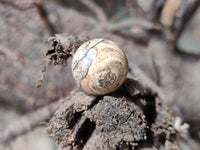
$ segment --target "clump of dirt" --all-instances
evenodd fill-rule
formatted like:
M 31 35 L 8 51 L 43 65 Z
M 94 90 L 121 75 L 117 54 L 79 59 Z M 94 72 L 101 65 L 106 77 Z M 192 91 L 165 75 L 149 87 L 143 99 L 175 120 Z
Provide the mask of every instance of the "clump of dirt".
M 62 34 L 57 34 L 54 36 L 49 38 L 48 41 L 49 42 L 50 42 L 49 48 L 47 49 L 44 57 L 48 57 L 47 58 L 48 63 L 42 68 L 42 75 L 38 81 L 37 82 L 36 87 L 40 88 L 46 76 L 48 66 L 51 65 L 58 65 L 65 66 L 67 65 L 67 61 L 69 57 L 73 56 L 73 55 L 76 51 L 82 44 L 90 39 L 88 36 L 75 36 L 64 33 Z
M 112 96 L 104 96 L 102 100 L 100 100 L 98 104 L 94 106 L 91 110 L 86 113 L 89 118 L 96 124 L 96 131 L 101 132 L 101 136 L 104 141 L 104 142 L 108 142 L 111 147 L 116 147 L 121 144 L 118 143 L 128 142 L 131 145 L 135 145 L 138 141 L 147 139 L 146 135 L 147 123 L 144 116 L 142 111 L 138 109 L 137 111 L 137 106 L 126 98 L 124 97 L 119 97 L 119 98 Z
M 103 149 L 136 149 L 152 148 L 179 149 L 176 138 L 177 132 L 174 127 L 174 118 L 165 104 L 161 102 L 155 93 L 144 87 L 136 80 L 127 79 L 124 85 L 117 91 L 106 96 L 96 96 L 88 95 L 80 90 L 73 91 L 69 97 L 62 100 L 62 105 L 50 121 L 46 124 L 47 128 L 47 133 L 50 137 L 54 138 L 57 144 L 61 144 L 64 149 L 85 149 L 83 150 L 96 149 L 98 150 Z
M 67 59 L 74 54 L 77 49 L 85 42 L 89 40 L 89 37 L 83 36 L 74 36 L 66 34 L 58 34 L 54 36 L 56 37 L 52 37 L 47 40 L 50 42 L 51 42 L 51 44 L 49 48 L 46 53 L 46 56 L 49 56 L 48 63 L 48 64 L 59 65 L 66 65 L 67 63 Z

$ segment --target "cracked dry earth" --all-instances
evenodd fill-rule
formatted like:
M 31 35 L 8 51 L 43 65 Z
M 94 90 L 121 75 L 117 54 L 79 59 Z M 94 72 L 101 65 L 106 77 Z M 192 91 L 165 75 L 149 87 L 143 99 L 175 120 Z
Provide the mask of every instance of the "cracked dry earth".
M 70 96 L 61 100 L 61 105 L 50 121 L 46 125 L 47 134 L 55 140 L 56 144 L 60 144 L 63 150 L 79 149 L 82 150 L 103 150 L 107 149 L 112 150 L 127 149 L 125 150 L 138 149 L 144 150 L 151 149 L 156 149 L 163 148 L 167 150 L 180 149 L 176 141 L 177 132 L 174 127 L 174 118 L 166 105 L 161 102 L 158 96 L 149 89 L 145 87 L 143 88 L 138 88 L 135 84 L 137 81 L 131 79 L 127 79 L 122 87 L 117 91 L 105 96 L 97 96 L 88 95 L 80 90 L 77 89 L 71 92 Z

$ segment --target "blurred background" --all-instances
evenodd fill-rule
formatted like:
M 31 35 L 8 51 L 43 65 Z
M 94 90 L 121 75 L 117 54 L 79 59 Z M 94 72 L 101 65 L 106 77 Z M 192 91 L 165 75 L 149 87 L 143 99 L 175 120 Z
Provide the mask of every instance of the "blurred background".
M 83 35 L 93 38 L 106 38 L 114 41 L 124 50 L 128 57 L 130 71 L 134 73 L 135 66 L 142 70 L 148 77 L 160 87 L 164 94 L 165 100 L 176 115 L 180 116 L 184 122 L 189 123 L 189 140 L 198 145 L 200 144 L 200 17 L 199 0 L 110 0 L 28 0 L 24 1 L 18 0 L 0 0 L 0 149 L 5 150 L 42 150 L 46 149 L 51 150 L 59 149 L 51 139 L 46 136 L 44 128 L 41 127 L 43 122 L 48 120 L 59 106 L 58 100 L 62 97 L 66 97 L 76 86 L 71 73 L 71 59 L 69 59 L 66 67 L 58 66 L 48 66 L 45 78 L 40 88 L 36 88 L 37 81 L 43 78 L 42 68 L 48 63 L 43 56 L 48 48 L 47 39 L 57 33 L 65 33 L 78 36 Z

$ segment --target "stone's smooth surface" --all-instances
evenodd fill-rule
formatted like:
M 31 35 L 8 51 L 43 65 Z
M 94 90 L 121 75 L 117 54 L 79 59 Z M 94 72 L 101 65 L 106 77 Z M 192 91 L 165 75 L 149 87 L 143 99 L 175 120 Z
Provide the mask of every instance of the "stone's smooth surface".
M 181 51 L 188 54 L 196 55 L 200 55 L 200 27 L 199 29 L 200 23 L 200 10 L 197 10 L 197 11 L 193 17 L 191 21 L 189 21 L 184 31 L 180 37 L 178 41 L 177 46 L 179 49 Z

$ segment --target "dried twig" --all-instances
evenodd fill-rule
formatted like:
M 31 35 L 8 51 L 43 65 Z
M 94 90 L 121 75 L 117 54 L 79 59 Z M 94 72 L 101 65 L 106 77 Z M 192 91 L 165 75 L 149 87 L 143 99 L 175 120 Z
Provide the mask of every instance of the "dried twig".
M 48 16 L 48 12 L 45 7 L 43 3 L 43 1 L 39 0 L 38 0 L 33 4 L 35 4 L 35 8 L 36 7 L 39 14 L 42 20 L 47 28 L 51 35 L 53 35 L 58 32 L 50 20 Z
M 20 5 L 12 1 L 2 0 L 0 0 L 0 3 L 3 4 L 8 5 L 18 10 L 23 11 L 24 11 L 31 8 L 36 7 L 37 10 L 41 18 L 51 35 L 53 35 L 58 32 L 54 26 L 53 25 L 51 21 L 49 20 L 48 13 L 45 7 L 44 6 L 43 1 L 41 0 L 34 0 L 30 3 L 26 4 L 23 3 L 23 6 L 21 3 Z
M 0 3 L 6 5 L 8 5 L 18 10 L 23 11 L 27 10 L 34 7 L 34 5 L 35 4 L 31 3 L 20 5 L 18 4 L 13 1 L 4 0 L 0 0 Z
M 94 2 L 92 1 L 94 0 L 80 0 L 81 3 L 88 7 L 91 11 L 95 13 L 96 16 L 101 23 L 103 23 L 107 22 L 107 17 L 103 9 Z
M 172 26 L 174 22 L 175 16 L 177 12 L 183 3 L 183 0 L 175 0 L 177 1 L 171 0 L 167 0 L 167 1 L 161 12 L 160 21 L 165 27 L 170 29 Z
M 159 31 L 161 30 L 161 26 L 150 21 L 138 18 L 128 18 L 130 19 L 125 19 L 117 22 L 115 23 L 109 22 L 99 25 L 96 26 L 96 28 L 94 28 L 92 32 L 105 32 L 105 31 L 116 34 L 120 35 L 120 36 L 125 38 L 128 39 L 128 38 L 135 41 L 135 42 L 143 44 L 147 44 L 148 43 L 148 39 L 147 36 L 143 35 L 138 36 L 127 32 L 124 32 L 124 29 L 128 28 L 130 29 L 135 26 L 139 26 L 143 32 L 144 31 L 146 34 L 146 31 L 150 30 L 154 30 Z
M 12 122 L 8 127 L 1 131 L 0 136 L 0 143 L 5 144 L 9 143 L 10 142 L 19 136 L 24 134 L 28 132 L 39 125 L 41 123 L 48 120 L 54 113 L 58 107 L 59 106 L 59 102 L 57 101 L 55 102 L 45 106 L 44 107 L 39 109 L 24 116 Z
M 46 69 L 48 66 L 49 65 L 45 66 L 46 67 L 42 68 L 42 74 L 41 78 L 37 81 L 36 86 L 37 88 L 41 87 L 42 84 L 46 76 Z
M 156 82 L 158 86 L 161 86 L 161 79 L 160 72 L 157 62 L 156 64 L 156 60 L 153 53 L 149 54 L 151 55 L 151 57 L 153 68 L 155 72 L 156 76 Z
M 141 17 L 141 16 L 146 17 L 146 12 L 142 9 L 144 8 L 139 7 L 141 6 L 139 5 L 137 0 L 126 0 L 126 3 L 125 1 L 127 9 L 131 15 Z
M 134 19 L 132 18 L 128 19 L 126 19 L 113 24 L 106 25 L 106 28 L 105 29 L 112 32 L 121 30 L 125 28 L 135 26 L 139 26 L 145 29 L 159 29 L 160 27 L 149 21 L 143 19 L 135 18 Z
M 167 0 L 155 0 L 154 5 L 152 8 L 153 10 L 152 9 L 153 14 L 152 12 L 152 18 L 151 16 L 152 20 L 154 20 L 155 21 L 159 19 L 161 14 L 161 11 Z
M 19 56 L 7 47 L 4 45 L 0 45 L 0 50 L 1 54 L 7 57 L 10 57 L 12 60 L 17 61 L 17 60 Z
M 4 92 L 0 92 L 0 103 L 1 105 L 5 105 L 10 107 L 14 107 L 13 108 L 20 111 L 21 112 L 25 112 L 29 111 L 33 109 L 33 106 L 31 104 L 26 101 L 22 99 L 19 98 L 21 97 L 16 97 L 19 95 L 14 94 L 16 95 L 12 94 L 9 94 L 9 97 L 8 94 Z M 15 98 L 15 100 L 12 99 Z

